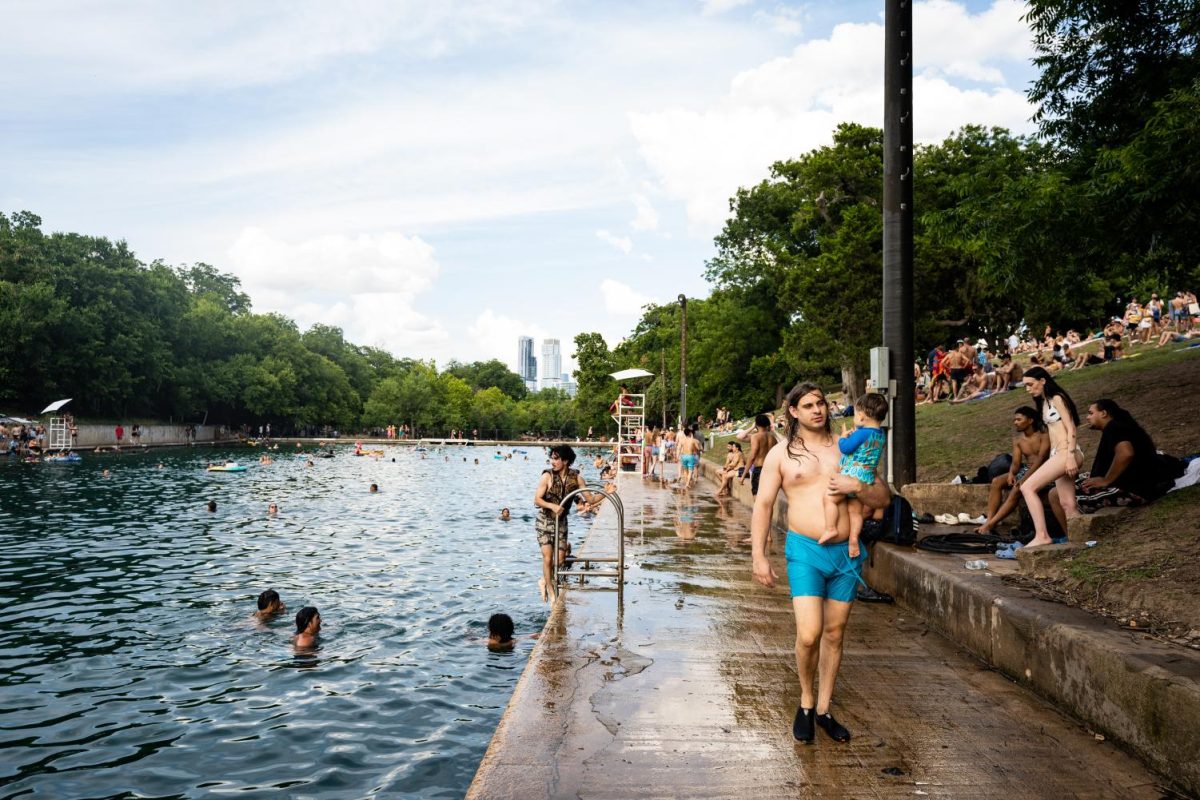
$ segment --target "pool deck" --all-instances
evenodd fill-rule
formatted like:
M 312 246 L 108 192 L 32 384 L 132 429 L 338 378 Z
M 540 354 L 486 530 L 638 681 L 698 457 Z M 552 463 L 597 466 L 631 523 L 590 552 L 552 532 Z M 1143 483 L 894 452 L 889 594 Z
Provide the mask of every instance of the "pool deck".
M 750 581 L 749 547 L 740 543 L 749 528 L 749 509 L 737 500 L 714 501 L 710 483 L 682 493 L 623 475 L 620 488 L 626 510 L 627 576 L 623 608 L 618 609 L 615 592 L 570 588 L 549 619 L 467 794 L 469 798 L 792 797 L 1018 797 L 1161 798 L 1164 781 L 1136 760 L 956 646 L 903 606 L 857 605 L 850 620 L 834 712 L 855 736 L 849 744 L 836 744 L 821 733 L 812 747 L 794 743 L 789 727 L 800 698 L 793 657 L 794 623 L 784 581 L 772 591 Z M 776 535 L 775 571 L 784 576 L 781 539 Z M 601 519 L 591 537 L 606 535 Z

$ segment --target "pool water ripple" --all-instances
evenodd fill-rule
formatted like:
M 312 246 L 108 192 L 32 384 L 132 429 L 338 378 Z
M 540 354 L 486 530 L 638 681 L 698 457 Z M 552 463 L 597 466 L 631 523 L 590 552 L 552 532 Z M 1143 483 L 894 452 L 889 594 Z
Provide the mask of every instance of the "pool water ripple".
M 294 797 L 461 797 L 525 663 L 529 642 L 506 654 L 488 653 L 482 643 L 487 615 L 506 610 L 525 634 L 542 628 L 549 610 L 536 598 L 537 550 L 532 530 L 532 493 L 545 460 L 541 449 L 500 462 L 485 448 L 457 448 L 423 459 L 409 448 L 390 447 L 384 459 L 356 458 L 346 449 L 309 467 L 289 452 L 240 474 L 208 474 L 205 461 L 227 454 L 192 450 L 86 457 L 82 465 L 0 465 L 0 601 L 6 611 L 0 641 L 0 798 L 269 796 L 285 789 Z M 323 620 L 320 648 L 297 654 L 291 644 L 294 612 L 306 604 L 319 606 Z M 280 591 L 289 612 L 265 623 L 251 618 L 257 593 L 268 587 Z M 512 522 L 496 519 L 501 506 L 513 508 Z M 219 503 L 215 515 L 203 508 L 210 497 Z M 268 516 L 269 502 L 279 503 L 281 514 Z M 228 454 L 252 463 L 250 451 Z

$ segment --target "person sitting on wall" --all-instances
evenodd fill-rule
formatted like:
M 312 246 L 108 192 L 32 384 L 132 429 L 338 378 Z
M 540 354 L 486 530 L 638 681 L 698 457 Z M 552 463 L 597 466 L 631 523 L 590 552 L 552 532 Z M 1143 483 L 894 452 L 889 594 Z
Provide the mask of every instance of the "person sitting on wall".
M 1090 428 L 1101 431 L 1101 437 L 1090 473 L 1080 475 L 1076 482 L 1076 498 L 1081 511 L 1091 512 L 1106 506 L 1135 506 L 1151 502 L 1166 493 L 1183 471 L 1183 463 L 1175 458 L 1159 455 L 1151 437 L 1128 412 L 1111 399 L 1103 398 L 1092 403 L 1088 410 L 1087 421 Z M 1050 502 L 1057 512 L 1062 503 L 1055 490 L 1050 492 Z

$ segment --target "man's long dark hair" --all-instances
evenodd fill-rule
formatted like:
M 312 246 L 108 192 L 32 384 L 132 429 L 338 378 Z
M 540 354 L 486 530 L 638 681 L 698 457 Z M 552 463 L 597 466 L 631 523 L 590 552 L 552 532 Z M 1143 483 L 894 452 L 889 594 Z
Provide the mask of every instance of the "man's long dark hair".
M 804 457 L 812 454 L 804 440 L 801 426 L 798 419 L 789 413 L 787 425 L 787 455 L 799 461 Z M 788 394 L 785 403 L 785 408 L 794 408 L 804 396 L 814 392 L 819 393 L 824 399 L 824 391 L 819 385 L 809 382 L 802 382 L 794 386 Z M 827 407 L 824 430 L 827 435 L 832 437 L 832 421 Z
M 1023 378 L 1040 379 L 1045 381 L 1043 393 L 1035 398 L 1036 405 L 1039 417 L 1043 414 L 1046 398 L 1061 397 L 1075 425 L 1079 425 L 1080 419 L 1075 405 L 1070 397 L 1057 383 L 1051 376 L 1049 372 L 1040 366 L 1030 368 L 1024 372 Z

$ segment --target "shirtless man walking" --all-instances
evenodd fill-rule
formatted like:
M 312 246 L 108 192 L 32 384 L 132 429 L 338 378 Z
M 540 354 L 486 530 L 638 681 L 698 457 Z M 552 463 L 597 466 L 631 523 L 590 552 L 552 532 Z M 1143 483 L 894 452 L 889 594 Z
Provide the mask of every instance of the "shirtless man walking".
M 773 509 L 778 492 L 782 489 L 788 501 L 787 566 L 796 626 L 795 653 L 801 696 L 792 731 L 797 742 L 812 743 L 818 725 L 835 741 L 849 742 L 850 732 L 833 718 L 830 708 L 842 654 L 844 630 L 855 598 L 859 572 L 866 553 L 854 560 L 848 556 L 849 519 L 844 512 L 838 520 L 838 538 L 823 546 L 817 541 L 824 528 L 824 494 L 834 492 L 845 494 L 852 492 L 869 508 L 883 508 L 890 502 L 890 490 L 878 477 L 870 486 L 839 472 L 840 452 L 832 429 L 824 392 L 817 385 L 803 382 L 792 389 L 786 400 L 787 442 L 767 452 L 751 523 L 753 580 L 772 588 L 777 577 L 766 556 Z
M 695 430 L 689 427 L 685 427 L 682 432 L 678 443 L 680 458 L 682 488 L 686 489 L 690 487 L 699 463 L 699 457 L 702 451 L 702 444 L 695 434 Z
M 744 484 L 747 476 L 751 478 L 751 488 L 753 496 L 758 494 L 761 473 L 768 453 L 774 445 L 774 438 L 771 432 L 771 419 L 765 414 L 758 414 L 755 419 L 755 427 L 753 432 L 750 436 L 750 449 L 746 460 L 747 468 L 740 479 L 740 483 Z

